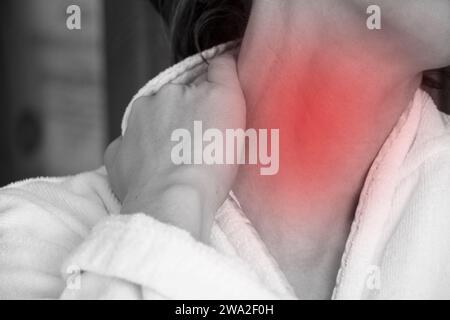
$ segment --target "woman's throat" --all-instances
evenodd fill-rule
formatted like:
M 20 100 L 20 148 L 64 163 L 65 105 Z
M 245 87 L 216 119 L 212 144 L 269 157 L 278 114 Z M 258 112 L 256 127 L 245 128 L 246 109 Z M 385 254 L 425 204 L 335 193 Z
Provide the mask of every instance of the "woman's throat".
M 279 129 L 279 175 L 275 178 L 288 185 L 294 185 L 300 182 L 320 186 L 334 184 L 338 181 L 346 181 L 352 185 L 359 185 L 366 174 L 378 152 L 412 97 L 417 85 L 414 81 L 410 83 L 400 83 L 392 91 L 389 87 L 391 79 L 381 72 L 377 73 L 348 61 L 342 60 L 342 65 L 337 67 L 330 63 L 329 58 L 322 61 L 315 57 L 304 64 L 297 63 L 302 59 L 294 59 L 292 64 L 266 59 L 273 62 L 258 74 L 252 75 L 248 74 L 244 77 L 247 102 L 247 127 L 258 129 Z M 274 70 L 267 74 L 264 70 Z M 257 70 L 253 67 L 247 70 Z

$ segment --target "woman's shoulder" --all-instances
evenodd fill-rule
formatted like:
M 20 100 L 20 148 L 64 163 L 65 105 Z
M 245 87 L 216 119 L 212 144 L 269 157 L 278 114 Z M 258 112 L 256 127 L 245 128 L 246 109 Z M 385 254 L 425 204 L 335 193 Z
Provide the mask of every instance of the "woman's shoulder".
M 409 148 L 408 155 L 404 162 L 405 166 L 409 172 L 413 171 L 422 170 L 433 165 L 433 170 L 427 172 L 428 176 L 433 176 L 437 174 L 450 176 L 450 116 L 438 110 L 438 109 L 432 98 L 425 91 L 419 91 L 416 96 L 415 103 L 421 106 L 420 118 L 416 127 L 414 138 Z
M 410 144 L 404 146 L 408 150 L 400 168 L 400 179 L 396 189 L 399 195 L 408 195 L 408 203 L 418 208 L 422 208 L 427 214 L 436 217 L 435 223 L 450 226 L 450 199 L 449 195 L 450 185 L 450 116 L 438 110 L 432 98 L 426 93 L 422 91 L 416 97 L 416 101 L 420 106 L 420 115 L 415 128 Z
M 117 213 L 120 209 L 120 205 L 109 186 L 106 170 L 103 167 L 97 170 L 86 172 L 71 176 L 50 178 L 52 177 L 42 177 L 15 182 L 0 189 L 0 220 L 4 214 L 3 208 L 12 208 L 11 204 L 21 207 L 26 206 L 40 207 L 52 211 L 60 212 L 71 217 L 73 219 L 83 221 L 86 225 L 90 225 L 105 215 Z
M 90 230 L 100 219 L 119 210 L 119 205 L 109 189 L 106 174 L 103 169 L 70 177 L 56 178 L 39 178 L 26 180 L 9 185 L 0 189 L 0 249 L 0 298 L 56 298 L 64 287 L 63 279 L 60 270 L 62 263 L 88 234 Z
M 114 211 L 114 208 L 117 207 L 118 203 L 109 186 L 106 170 L 103 166 L 97 170 L 89 171 L 70 176 L 56 177 L 40 177 L 27 179 L 9 184 L 4 187 L 0 188 L 0 195 L 13 194 L 20 194 L 26 197 L 37 199 L 43 196 L 48 199 L 52 199 L 51 195 L 54 194 L 57 201 L 59 194 L 66 194 L 104 206 L 110 211 Z

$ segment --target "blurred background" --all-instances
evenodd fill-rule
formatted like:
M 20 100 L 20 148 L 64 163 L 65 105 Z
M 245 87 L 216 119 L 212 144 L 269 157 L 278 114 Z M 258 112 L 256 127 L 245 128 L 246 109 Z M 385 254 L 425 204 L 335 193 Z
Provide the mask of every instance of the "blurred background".
M 109 142 L 119 136 L 121 119 L 128 102 L 140 87 L 170 64 L 170 54 L 166 29 L 161 19 L 148 0 L 1 0 L 0 5 L 1 40 L 0 51 L 0 187 L 13 181 L 30 177 L 68 175 L 98 168 L 102 163 L 103 152 Z M 68 6 L 74 4 L 81 8 L 81 30 L 69 30 L 66 25 Z M 442 110 L 450 110 L 449 84 L 447 80 L 446 89 L 431 92 L 436 102 Z
M 121 117 L 130 99 L 142 85 L 169 65 L 169 56 L 167 33 L 162 21 L 148 0 L 1 0 L 0 5 L 1 24 L 0 77 L 0 186 L 16 180 L 31 177 L 68 175 L 97 168 L 102 165 L 103 152 L 108 143 L 119 136 Z M 69 30 L 66 25 L 68 5 L 77 4 L 81 9 L 81 30 Z

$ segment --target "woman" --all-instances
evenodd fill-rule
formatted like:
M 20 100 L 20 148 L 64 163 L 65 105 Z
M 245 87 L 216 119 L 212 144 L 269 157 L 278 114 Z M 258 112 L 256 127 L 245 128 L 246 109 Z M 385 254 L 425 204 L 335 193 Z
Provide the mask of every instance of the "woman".
M 180 63 L 147 84 L 132 101 L 123 121 L 123 136 L 110 145 L 105 155 L 106 169 L 67 178 L 30 180 L 5 187 L 0 194 L 1 257 L 0 262 L 0 296 L 4 298 L 189 298 L 315 299 L 450 298 L 450 196 L 450 119 L 438 111 L 430 98 L 419 88 L 424 71 L 450 65 L 450 2 L 445 0 L 423 1 L 377 1 L 381 11 L 381 30 L 367 29 L 367 0 L 276 1 L 254 0 L 242 42 L 221 45 Z M 279 129 L 280 171 L 274 176 L 261 176 L 259 166 L 215 165 L 176 165 L 170 160 L 174 145 L 170 138 L 175 129 L 191 129 L 195 121 L 202 121 L 204 128 L 231 129 Z M 203 33 L 202 24 L 216 16 L 242 27 L 246 9 L 239 1 L 210 1 L 200 16 L 195 16 L 197 1 L 182 1 L 170 9 L 175 10 L 176 57 L 185 56 L 193 47 L 212 44 L 222 37 Z M 190 22 L 196 26 L 196 42 L 176 35 Z M 207 29 L 239 36 L 240 27 L 220 27 Z

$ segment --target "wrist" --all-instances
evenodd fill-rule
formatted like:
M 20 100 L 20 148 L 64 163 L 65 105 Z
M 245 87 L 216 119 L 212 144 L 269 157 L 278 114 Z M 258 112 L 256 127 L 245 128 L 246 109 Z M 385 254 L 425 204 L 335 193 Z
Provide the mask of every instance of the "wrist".
M 208 222 L 204 214 L 205 202 L 201 192 L 192 186 L 178 184 L 166 187 L 160 190 L 150 189 L 143 188 L 137 192 L 130 192 L 124 200 L 121 212 L 123 214 L 140 213 L 144 213 L 164 223 L 172 225 L 187 231 L 197 239 L 206 239 L 210 236 L 207 228 Z

